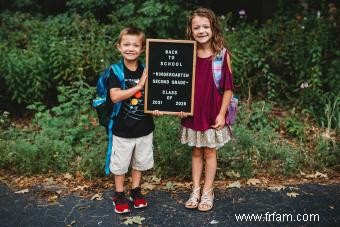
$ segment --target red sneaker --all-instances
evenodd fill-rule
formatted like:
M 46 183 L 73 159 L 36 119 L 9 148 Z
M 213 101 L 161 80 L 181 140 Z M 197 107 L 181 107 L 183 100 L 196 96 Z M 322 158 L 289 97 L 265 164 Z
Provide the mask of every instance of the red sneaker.
M 116 192 L 114 196 L 113 197 L 113 204 L 115 208 L 114 209 L 115 212 L 120 214 L 130 212 L 129 200 L 126 198 L 124 192 Z
M 133 201 L 134 207 L 135 208 L 143 208 L 147 206 L 148 204 L 146 200 L 142 194 L 141 193 L 141 189 L 142 188 L 138 187 L 134 189 L 131 189 L 130 196 L 131 194 L 131 200 Z

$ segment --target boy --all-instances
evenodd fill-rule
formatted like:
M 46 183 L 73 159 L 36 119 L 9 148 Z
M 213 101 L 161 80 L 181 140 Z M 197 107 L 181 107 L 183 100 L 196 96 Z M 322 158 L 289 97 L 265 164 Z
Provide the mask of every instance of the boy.
M 111 68 L 108 80 L 108 86 L 110 99 L 114 103 L 122 101 L 122 105 L 115 125 L 112 131 L 113 135 L 112 152 L 110 160 L 110 171 L 114 174 L 115 186 L 116 191 L 113 200 L 115 213 L 123 213 L 130 212 L 129 200 L 125 197 L 124 190 L 124 181 L 130 162 L 132 167 L 132 185 L 130 195 L 135 208 L 142 208 L 148 205 L 146 200 L 141 193 L 140 183 L 142 174 L 142 171 L 152 168 L 154 163 L 152 142 L 153 138 L 153 131 L 155 127 L 152 116 L 144 113 L 143 89 L 147 76 L 147 70 L 143 71 L 143 67 L 141 63 L 138 59 L 144 50 L 145 42 L 145 36 L 143 32 L 134 28 L 124 28 L 121 32 L 118 38 L 117 47 L 122 57 L 125 80 L 125 89 L 121 89 L 121 84 Z

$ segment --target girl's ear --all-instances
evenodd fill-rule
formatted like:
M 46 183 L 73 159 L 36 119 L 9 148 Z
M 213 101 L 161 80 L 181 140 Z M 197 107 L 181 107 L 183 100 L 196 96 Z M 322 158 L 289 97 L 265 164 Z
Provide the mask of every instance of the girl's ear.
M 117 42 L 116 46 L 119 51 L 120 51 L 120 44 L 118 43 Z

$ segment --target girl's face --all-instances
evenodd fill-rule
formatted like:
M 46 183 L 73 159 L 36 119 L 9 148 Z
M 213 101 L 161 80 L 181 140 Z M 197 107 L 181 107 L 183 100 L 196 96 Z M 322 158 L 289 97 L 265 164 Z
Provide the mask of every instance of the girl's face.
M 125 60 L 132 61 L 136 61 L 143 51 L 142 44 L 142 39 L 140 36 L 132 35 L 123 35 L 123 36 L 120 43 L 117 46 L 122 56 Z
M 212 31 L 210 21 L 208 18 L 199 16 L 195 16 L 192 20 L 191 27 L 193 38 L 200 44 L 206 44 L 211 42 L 212 36 Z

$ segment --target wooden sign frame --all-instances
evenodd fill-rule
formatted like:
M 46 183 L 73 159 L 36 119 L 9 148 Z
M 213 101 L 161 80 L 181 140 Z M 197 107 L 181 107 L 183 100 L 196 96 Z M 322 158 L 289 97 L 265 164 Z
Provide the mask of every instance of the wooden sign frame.
M 148 77 L 145 84 L 144 109 L 144 113 L 152 113 L 153 110 L 158 110 L 164 114 L 175 115 L 181 111 L 189 115 L 193 115 L 194 104 L 196 57 L 196 42 L 189 40 L 178 40 L 156 39 L 146 39 L 146 67 L 148 70 Z M 190 93 L 188 93 L 188 87 L 190 87 Z M 150 55 L 150 49 L 152 52 Z

